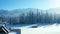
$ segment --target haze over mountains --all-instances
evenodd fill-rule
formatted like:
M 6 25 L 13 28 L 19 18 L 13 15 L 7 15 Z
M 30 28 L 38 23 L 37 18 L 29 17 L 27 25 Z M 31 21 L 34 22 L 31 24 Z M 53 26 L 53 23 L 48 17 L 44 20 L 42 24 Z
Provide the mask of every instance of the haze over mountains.
M 39 13 L 40 12 L 46 13 L 44 12 L 48 11 L 49 13 L 53 13 L 60 14 L 60 8 L 56 8 L 45 10 L 38 9 L 32 8 L 28 8 L 26 9 L 21 9 L 9 10 L 0 9 L 0 15 L 11 16 L 18 16 L 23 13 L 28 13 L 26 12 L 32 11 L 33 13 L 37 13 L 37 9 Z

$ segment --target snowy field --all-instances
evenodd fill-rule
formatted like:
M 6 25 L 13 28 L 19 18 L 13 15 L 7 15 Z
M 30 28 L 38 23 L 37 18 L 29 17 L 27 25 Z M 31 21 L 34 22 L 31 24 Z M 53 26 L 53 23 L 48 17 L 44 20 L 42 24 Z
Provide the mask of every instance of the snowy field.
M 60 34 L 60 24 L 55 24 L 51 25 L 47 25 L 35 28 L 27 28 L 31 26 L 19 27 L 12 27 L 12 29 L 21 29 L 21 34 Z M 35 24 L 35 26 L 36 26 L 36 25 Z M 15 33 L 13 32 L 15 34 L 16 32 Z
M 16 34 L 16 32 L 11 32 L 8 34 Z
M 49 25 L 36 28 L 31 28 L 21 29 L 21 34 L 60 34 L 60 25 L 54 24 L 53 25 Z

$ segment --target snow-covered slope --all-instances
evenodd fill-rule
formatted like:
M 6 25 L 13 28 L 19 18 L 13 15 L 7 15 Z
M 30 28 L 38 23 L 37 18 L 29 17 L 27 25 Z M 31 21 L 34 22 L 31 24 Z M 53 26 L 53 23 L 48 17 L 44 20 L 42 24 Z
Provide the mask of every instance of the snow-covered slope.
M 25 28 L 21 29 L 21 34 L 60 34 L 60 24 L 52 24 L 54 25 L 49 25 L 36 28 Z

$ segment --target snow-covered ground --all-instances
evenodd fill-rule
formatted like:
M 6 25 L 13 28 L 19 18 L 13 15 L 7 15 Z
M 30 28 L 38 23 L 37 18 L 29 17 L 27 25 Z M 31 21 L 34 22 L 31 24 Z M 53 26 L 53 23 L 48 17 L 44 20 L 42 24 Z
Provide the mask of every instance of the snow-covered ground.
M 12 29 L 21 29 L 21 34 L 60 34 L 60 24 L 51 24 L 53 25 L 48 25 L 42 26 L 35 28 L 28 28 L 31 26 L 35 26 L 33 25 L 31 25 L 23 27 L 12 27 Z M 36 26 L 36 24 L 34 25 Z
M 8 34 L 16 34 L 16 32 L 11 32 Z
M 54 24 L 52 25 L 48 25 L 36 28 L 27 28 L 21 29 L 21 34 L 60 34 L 60 25 Z

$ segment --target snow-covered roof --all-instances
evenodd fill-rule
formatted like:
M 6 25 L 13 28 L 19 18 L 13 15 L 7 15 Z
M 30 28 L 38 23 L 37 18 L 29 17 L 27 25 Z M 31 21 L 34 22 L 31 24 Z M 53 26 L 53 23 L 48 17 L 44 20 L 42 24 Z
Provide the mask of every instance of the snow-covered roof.
M 0 24 L 0 32 L 3 31 L 1 32 L 9 33 L 8 29 L 4 26 L 6 25 Z

